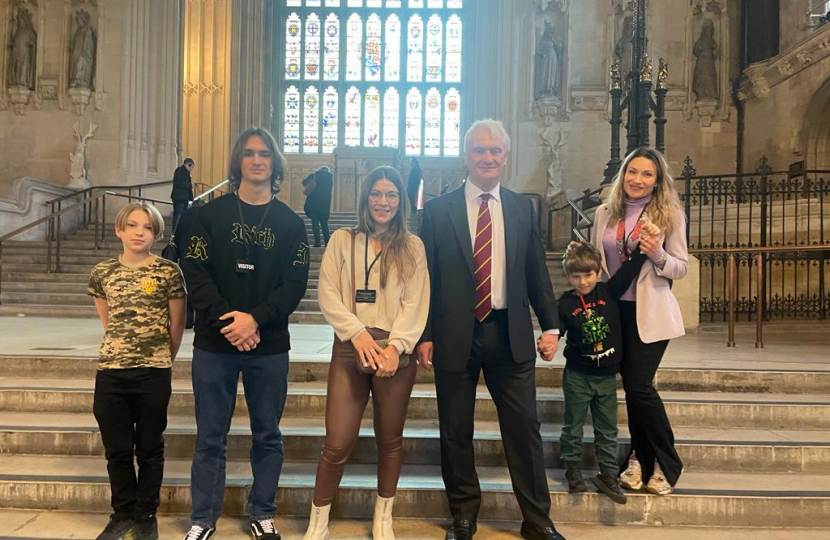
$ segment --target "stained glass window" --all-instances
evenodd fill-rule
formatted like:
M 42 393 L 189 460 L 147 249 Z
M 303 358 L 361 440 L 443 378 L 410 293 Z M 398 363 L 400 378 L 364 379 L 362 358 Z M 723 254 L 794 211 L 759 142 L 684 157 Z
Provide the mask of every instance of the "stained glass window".
M 400 77 L 401 53 L 400 49 L 401 45 L 401 25 L 399 17 L 393 14 L 388 17 L 386 22 L 384 63 L 385 77 L 385 81 L 398 81 Z
M 286 79 L 299 79 L 300 75 L 301 19 L 297 13 L 291 13 L 287 19 L 286 24 L 286 58 L 285 63 Z
M 460 149 L 460 125 L 461 121 L 460 94 L 455 88 L 451 88 L 446 94 L 445 99 L 444 124 L 444 140 L 443 145 L 444 155 L 459 155 Z
M 328 81 L 335 81 L 339 79 L 340 45 L 340 22 L 338 18 L 335 14 L 329 14 L 326 18 L 325 28 L 324 49 L 324 79 Z
M 361 117 L 361 95 L 357 87 L 353 86 L 348 89 L 346 94 L 345 113 L 345 132 L 344 141 L 346 146 L 359 146 L 361 141 L 360 137 Z
M 285 112 L 284 135 L 284 149 L 285 153 L 299 153 L 300 113 L 300 94 L 296 86 L 291 85 L 286 89 L 284 108 Z
M 399 144 L 400 114 L 400 98 L 398 90 L 393 87 L 389 87 L 386 91 L 384 96 L 383 109 L 384 118 L 383 123 L 383 146 L 393 148 L 397 148 Z
M 332 86 L 328 86 L 324 94 L 323 101 L 322 142 L 322 148 L 324 153 L 330 153 L 336 148 L 338 141 L 338 116 L 339 112 L 338 101 L 338 91 Z
M 441 95 L 437 88 L 434 87 L 429 89 L 426 95 L 426 102 L 424 138 L 424 155 L 430 155 L 435 156 L 440 155 L 441 145 L 441 120 L 442 116 L 441 105 Z
M 410 19 L 408 25 L 408 34 L 407 41 L 408 45 L 407 58 L 407 80 L 411 82 L 417 82 L 423 80 L 423 21 L 421 17 L 417 15 L 413 15 Z
M 426 81 L 435 82 L 441 81 L 442 71 L 442 23 L 437 14 L 430 17 L 427 26 L 427 52 Z
M 363 145 L 366 147 L 380 147 L 380 95 L 376 87 L 372 86 L 367 90 L 365 95 L 364 130 Z
M 452 15 L 447 22 L 446 33 L 446 65 L 445 82 L 461 82 L 461 62 L 462 40 L 462 26 L 461 19 L 456 15 Z
M 315 80 L 319 79 L 320 39 L 320 20 L 318 15 L 312 13 L 306 18 L 305 31 L 305 80 Z
M 315 153 L 319 151 L 319 93 L 316 87 L 311 86 L 306 89 L 304 98 L 303 133 L 303 151 L 308 152 Z
M 286 12 L 285 22 L 284 93 L 280 101 L 283 108 L 283 145 L 286 153 L 331 153 L 339 146 L 400 148 L 406 156 L 459 156 L 461 144 L 461 98 L 464 92 L 462 62 L 464 9 L 462 0 L 285 0 Z
M 381 41 L 382 27 L 380 18 L 377 14 L 373 14 L 368 17 L 366 28 L 365 67 L 365 80 L 370 81 L 379 81 L 381 76 Z
M 405 142 L 406 146 L 405 151 L 406 155 L 419 155 L 422 153 L 421 148 L 421 133 L 422 125 L 421 121 L 422 115 L 422 99 L 420 91 L 415 88 L 411 88 L 407 95 L 406 101 L 405 124 Z

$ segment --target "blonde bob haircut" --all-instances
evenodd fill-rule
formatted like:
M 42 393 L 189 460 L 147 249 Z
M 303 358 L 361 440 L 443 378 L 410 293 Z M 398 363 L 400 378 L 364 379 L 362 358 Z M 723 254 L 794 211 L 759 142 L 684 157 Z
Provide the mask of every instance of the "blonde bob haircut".
M 680 222 L 680 218 L 684 215 L 684 210 L 674 184 L 673 174 L 668 163 L 662 154 L 653 148 L 647 147 L 640 147 L 631 152 L 623 161 L 619 170 L 614 179 L 608 201 L 608 205 L 611 217 L 610 225 L 616 224 L 625 219 L 625 198 L 624 183 L 625 173 L 632 160 L 641 157 L 648 159 L 654 165 L 656 172 L 656 180 L 652 197 L 646 209 L 650 221 L 658 226 L 660 230 L 669 235 Z
M 122 231 L 126 230 L 129 216 L 135 211 L 139 210 L 146 213 L 151 224 L 154 236 L 157 240 L 161 238 L 164 232 L 164 221 L 162 216 L 158 210 L 153 206 L 145 202 L 131 202 L 120 209 L 115 218 L 115 225 L 116 229 Z

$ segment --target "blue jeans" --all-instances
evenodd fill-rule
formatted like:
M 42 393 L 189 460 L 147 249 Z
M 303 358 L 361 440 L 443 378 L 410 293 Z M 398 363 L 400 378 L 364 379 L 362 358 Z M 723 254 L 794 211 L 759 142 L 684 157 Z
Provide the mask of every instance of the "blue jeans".
M 197 428 L 196 442 L 191 471 L 192 524 L 204 527 L 214 527 L 221 513 L 225 488 L 227 437 L 236 402 L 238 378 L 242 372 L 245 398 L 249 412 L 252 435 L 252 446 L 250 456 L 253 480 L 248 499 L 248 510 L 252 519 L 271 519 L 276 513 L 275 497 L 284 458 L 283 445 L 279 424 L 286 400 L 288 375 L 288 353 L 271 355 L 223 354 L 193 348 L 192 372 Z

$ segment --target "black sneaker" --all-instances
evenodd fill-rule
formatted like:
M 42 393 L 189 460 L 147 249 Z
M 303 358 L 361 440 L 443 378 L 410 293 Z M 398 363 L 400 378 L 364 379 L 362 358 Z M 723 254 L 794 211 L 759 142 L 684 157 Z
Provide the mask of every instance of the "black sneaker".
M 130 530 L 134 522 L 131 518 L 120 517 L 115 514 L 112 514 L 108 523 L 102 532 L 97 536 L 96 540 L 122 540 L 127 532 Z
M 215 528 L 207 528 L 197 525 L 192 525 L 191 528 L 185 536 L 183 540 L 207 540 L 212 537 L 216 530 Z
M 582 476 L 581 471 L 578 465 L 571 463 L 567 464 L 565 476 L 568 481 L 569 493 L 578 493 L 587 492 L 588 490 L 586 483 Z
M 158 540 L 159 536 L 158 529 L 158 523 L 155 514 L 145 514 L 147 515 L 135 516 L 134 523 L 131 532 L 131 540 Z
M 619 480 L 615 475 L 602 472 L 591 478 L 592 483 L 602 492 L 604 493 L 616 503 L 621 504 L 626 504 L 627 498 L 620 485 Z
M 255 520 L 252 519 L 250 525 L 252 536 L 255 540 L 281 540 L 281 536 L 275 526 L 273 519 Z

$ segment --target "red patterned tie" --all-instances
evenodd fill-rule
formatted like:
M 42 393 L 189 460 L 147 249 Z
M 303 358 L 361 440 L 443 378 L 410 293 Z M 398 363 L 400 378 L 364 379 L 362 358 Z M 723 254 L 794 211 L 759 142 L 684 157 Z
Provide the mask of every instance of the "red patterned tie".
M 488 194 L 481 194 L 482 201 L 479 207 L 473 256 L 475 271 L 474 275 L 476 288 L 475 295 L 475 315 L 477 320 L 481 322 L 487 317 L 492 310 L 491 285 L 492 251 L 492 222 L 488 202 L 492 196 Z

